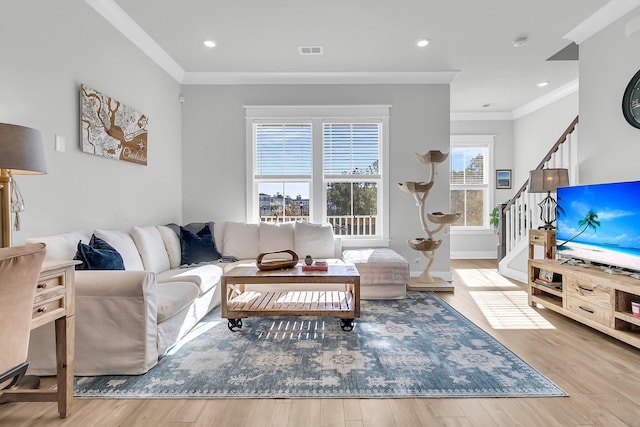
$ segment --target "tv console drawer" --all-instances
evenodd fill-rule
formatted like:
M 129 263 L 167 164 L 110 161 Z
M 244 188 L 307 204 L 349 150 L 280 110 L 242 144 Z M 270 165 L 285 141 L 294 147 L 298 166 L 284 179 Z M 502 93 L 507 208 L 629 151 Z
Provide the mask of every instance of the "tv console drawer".
M 565 287 L 568 296 L 579 296 L 584 300 L 590 302 L 588 303 L 596 304 L 604 308 L 611 309 L 612 305 L 612 289 L 599 283 L 584 275 L 566 275 L 565 282 Z
M 606 326 L 611 326 L 611 309 L 604 308 L 594 303 L 583 298 L 574 297 L 569 295 L 566 299 L 566 309 L 583 317 Z

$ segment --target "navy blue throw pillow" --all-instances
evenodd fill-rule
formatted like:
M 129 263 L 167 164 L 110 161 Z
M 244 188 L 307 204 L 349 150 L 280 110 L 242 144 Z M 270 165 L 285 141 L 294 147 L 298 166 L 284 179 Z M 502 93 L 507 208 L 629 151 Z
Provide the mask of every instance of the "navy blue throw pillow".
M 218 260 L 221 256 L 216 247 L 209 225 L 205 225 L 195 234 L 184 227 L 180 227 L 181 257 L 181 264 L 186 265 Z
M 103 240 L 92 235 L 89 244 L 78 242 L 77 251 L 73 259 L 82 261 L 82 264 L 76 265 L 76 270 L 125 270 L 122 256 L 118 253 L 116 249 Z

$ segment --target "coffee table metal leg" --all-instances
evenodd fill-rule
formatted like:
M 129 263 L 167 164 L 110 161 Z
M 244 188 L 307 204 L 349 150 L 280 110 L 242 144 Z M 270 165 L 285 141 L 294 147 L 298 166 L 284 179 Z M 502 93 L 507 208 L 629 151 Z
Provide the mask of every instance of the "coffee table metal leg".
M 228 319 L 228 326 L 229 330 L 234 331 L 232 332 L 239 331 L 242 327 L 242 319 Z

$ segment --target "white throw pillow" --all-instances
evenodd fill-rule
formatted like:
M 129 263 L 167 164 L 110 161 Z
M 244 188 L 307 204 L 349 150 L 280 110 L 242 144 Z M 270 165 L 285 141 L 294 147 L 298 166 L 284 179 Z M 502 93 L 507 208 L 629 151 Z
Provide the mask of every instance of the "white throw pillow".
M 166 226 L 157 226 L 158 230 L 161 236 L 164 243 L 165 248 L 168 255 L 170 264 L 170 268 L 176 268 L 180 266 L 181 262 L 181 246 L 180 239 L 176 233 L 170 228 Z
M 124 231 L 113 231 L 101 230 L 95 229 L 94 233 L 97 237 L 105 241 L 120 253 L 123 259 L 125 270 L 142 271 L 144 270 L 144 266 L 137 248 L 130 234 Z
M 272 223 L 262 222 L 259 226 L 259 252 L 262 253 L 286 250 L 294 250 L 295 246 L 295 222 L 279 223 L 276 224 Z M 263 259 L 291 259 L 288 254 L 274 255 L 267 256 Z
M 170 261 L 161 235 L 158 229 L 154 226 L 150 226 L 140 227 L 134 226 L 131 231 L 131 235 L 135 243 L 143 263 L 145 270 L 157 273 L 170 270 Z
M 227 222 L 225 226 L 223 247 L 225 256 L 233 256 L 239 259 L 255 259 L 259 254 L 259 224 L 252 224 L 231 222 Z
M 313 224 L 301 221 L 296 223 L 295 228 L 295 250 L 301 259 L 310 254 L 314 258 L 335 258 L 335 243 L 333 231 L 331 224 Z
M 90 235 L 83 231 L 75 231 L 57 235 L 43 237 L 27 238 L 26 243 L 36 243 L 41 242 L 46 244 L 46 251 L 45 260 L 72 260 L 77 252 L 78 243 L 81 241 L 86 244 L 88 244 L 90 239 Z

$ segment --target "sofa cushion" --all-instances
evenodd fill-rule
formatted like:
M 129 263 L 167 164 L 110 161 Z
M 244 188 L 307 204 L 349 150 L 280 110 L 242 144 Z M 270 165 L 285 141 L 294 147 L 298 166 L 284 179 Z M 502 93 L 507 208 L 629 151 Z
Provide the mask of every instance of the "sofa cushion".
M 259 254 L 259 224 L 238 223 L 234 222 L 226 222 L 223 240 L 224 255 L 228 256 L 232 256 L 238 259 L 255 259 Z
M 131 231 L 131 236 L 136 246 L 142 261 L 145 270 L 156 273 L 170 269 L 170 261 L 161 235 L 158 229 L 154 226 L 150 226 L 140 227 L 134 226 Z
M 209 225 L 204 225 L 196 234 L 184 227 L 180 227 L 181 259 L 181 265 L 197 264 L 203 262 L 214 261 L 220 259 L 221 255 L 217 250 Z
M 221 278 L 223 271 L 220 266 L 212 264 L 205 264 L 186 268 L 178 268 L 158 273 L 156 278 L 159 283 L 174 282 L 191 282 L 198 286 L 200 295 L 205 293 L 217 285 Z
M 335 258 L 335 241 L 331 224 L 314 224 L 301 221 L 295 223 L 295 252 L 303 259 L 306 255 L 310 255 L 314 258 Z
M 180 265 L 181 261 L 181 245 L 179 237 L 170 227 L 166 226 L 157 226 L 158 230 L 161 236 L 167 253 L 169 258 L 170 268 L 176 268 Z
M 46 244 L 46 251 L 45 260 L 69 260 L 73 258 L 77 250 L 77 246 L 79 242 L 87 244 L 90 240 L 90 235 L 83 231 L 75 231 L 67 233 L 43 237 L 27 238 L 26 243 L 36 243 L 41 242 Z
M 85 244 L 80 241 L 77 245 L 77 251 L 73 259 L 82 261 L 82 264 L 76 265 L 75 270 L 124 270 L 124 264 L 121 255 L 109 244 L 93 235 L 92 236 L 89 244 Z
M 193 283 L 185 282 L 168 282 L 166 283 L 158 283 L 157 288 L 157 320 L 158 324 L 170 318 L 183 310 L 187 307 L 191 305 L 198 295 L 198 288 Z
M 130 234 L 124 231 L 110 231 L 97 229 L 93 232 L 97 237 L 105 241 L 117 250 L 123 258 L 125 270 L 140 271 L 144 270 L 144 266 L 137 248 Z
M 272 224 L 274 223 L 261 222 L 259 225 L 259 252 L 262 253 L 279 251 L 289 249 L 294 251 L 295 245 L 295 222 L 280 223 Z M 265 256 L 265 260 L 278 258 L 277 254 Z M 283 258 L 289 258 L 286 254 Z

